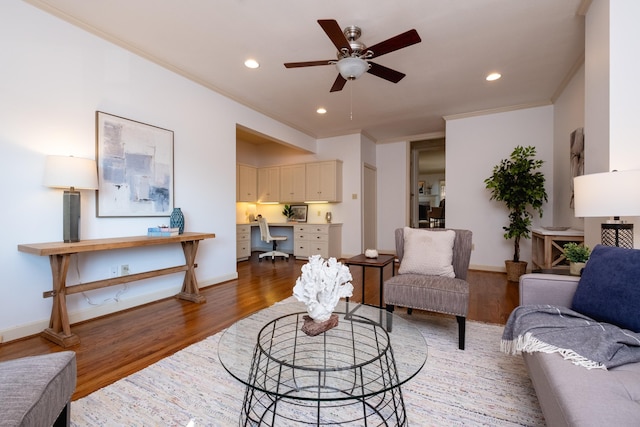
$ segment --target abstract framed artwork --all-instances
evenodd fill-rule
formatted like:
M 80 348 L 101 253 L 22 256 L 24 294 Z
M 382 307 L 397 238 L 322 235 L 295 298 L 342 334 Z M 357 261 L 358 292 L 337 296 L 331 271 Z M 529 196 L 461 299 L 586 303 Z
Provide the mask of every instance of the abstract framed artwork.
M 294 214 L 295 215 L 291 218 L 295 221 L 300 222 L 307 222 L 308 205 L 291 205 L 291 208 Z
M 174 203 L 174 187 L 173 154 L 174 135 L 173 131 L 105 113 L 96 111 L 96 157 L 98 168 L 97 217 L 135 217 L 170 216 Z

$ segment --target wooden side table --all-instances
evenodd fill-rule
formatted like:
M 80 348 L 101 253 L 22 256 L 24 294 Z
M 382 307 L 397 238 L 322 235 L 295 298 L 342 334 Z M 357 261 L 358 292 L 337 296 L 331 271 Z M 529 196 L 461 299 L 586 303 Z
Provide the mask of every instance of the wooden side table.
M 360 254 L 345 261 L 345 265 L 349 266 L 354 265 L 362 267 L 362 303 L 365 304 L 365 268 L 369 267 L 378 268 L 380 272 L 379 295 L 379 307 L 383 307 L 383 295 L 384 273 L 384 267 L 392 263 L 392 276 L 395 275 L 395 255 L 380 255 L 376 258 L 367 258 L 364 254 Z
M 584 232 L 580 230 L 569 229 L 560 231 L 541 228 L 532 230 L 532 259 L 533 269 L 549 269 L 560 268 L 562 263 L 565 259 L 563 245 L 570 242 L 584 244 Z

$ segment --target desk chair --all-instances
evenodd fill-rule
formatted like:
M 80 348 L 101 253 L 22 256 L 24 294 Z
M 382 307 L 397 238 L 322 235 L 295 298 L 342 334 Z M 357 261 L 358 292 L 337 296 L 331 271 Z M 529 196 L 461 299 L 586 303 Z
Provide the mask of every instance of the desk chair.
M 268 243 L 273 241 L 273 246 L 272 251 L 261 253 L 259 256 L 260 263 L 264 257 L 271 257 L 273 262 L 275 263 L 275 257 L 284 257 L 288 261 L 290 255 L 283 252 L 277 251 L 277 241 L 282 241 L 287 240 L 287 236 L 272 236 L 270 233 L 268 224 L 265 218 L 260 217 L 258 220 L 259 225 L 261 234 L 261 240 Z

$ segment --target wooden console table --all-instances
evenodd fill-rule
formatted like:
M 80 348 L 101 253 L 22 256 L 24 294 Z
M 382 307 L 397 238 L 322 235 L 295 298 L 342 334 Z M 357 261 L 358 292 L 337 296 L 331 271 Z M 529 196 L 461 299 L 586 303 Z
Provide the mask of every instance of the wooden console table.
M 195 260 L 199 241 L 209 238 L 214 238 L 216 234 L 191 232 L 186 232 L 182 235 L 167 237 L 159 237 L 137 236 L 86 240 L 70 243 L 56 242 L 18 245 L 18 251 L 41 256 L 49 256 L 53 282 L 53 290 L 42 293 L 44 298 L 53 297 L 53 304 L 49 327 L 42 332 L 42 336 L 63 347 L 72 346 L 80 342 L 79 337 L 71 332 L 66 304 L 66 295 L 97 289 L 130 282 L 184 271 L 185 275 L 181 292 L 175 296 L 179 298 L 198 303 L 206 302 L 205 296 L 200 295 L 195 272 L 196 265 Z M 177 266 L 68 286 L 66 280 L 71 255 L 81 253 L 169 244 L 181 243 L 185 258 L 185 265 Z

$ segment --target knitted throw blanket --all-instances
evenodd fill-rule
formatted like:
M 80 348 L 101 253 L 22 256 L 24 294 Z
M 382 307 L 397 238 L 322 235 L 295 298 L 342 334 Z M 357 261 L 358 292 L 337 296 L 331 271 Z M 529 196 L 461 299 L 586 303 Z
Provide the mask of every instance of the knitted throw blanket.
M 568 308 L 548 305 L 529 305 L 517 307 L 511 314 L 504 330 L 501 342 L 501 351 L 511 354 L 539 352 L 558 353 L 575 364 L 590 369 L 606 369 L 634 362 L 640 362 L 640 334 L 605 323 L 601 323 Z

